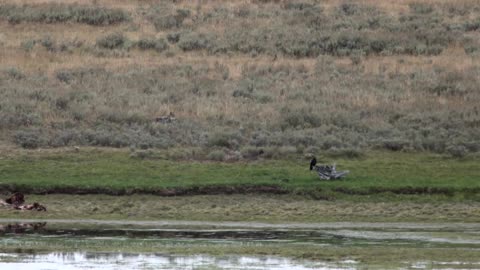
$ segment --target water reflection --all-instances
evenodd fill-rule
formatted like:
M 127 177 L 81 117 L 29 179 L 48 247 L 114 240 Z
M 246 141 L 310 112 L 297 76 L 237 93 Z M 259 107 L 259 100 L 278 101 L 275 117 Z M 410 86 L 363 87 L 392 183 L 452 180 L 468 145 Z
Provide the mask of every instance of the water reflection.
M 325 246 L 352 246 L 375 246 L 384 244 L 401 246 L 410 245 L 417 247 L 442 247 L 446 245 L 454 245 L 458 247 L 480 248 L 480 235 L 478 229 L 464 230 L 442 230 L 438 229 L 418 230 L 407 229 L 383 230 L 352 229 L 348 230 L 342 229 L 335 230 L 329 229 L 309 230 L 294 229 L 290 230 L 268 229 L 233 229 L 227 228 L 205 229 L 187 229 L 155 228 L 112 226 L 79 226 L 75 224 L 48 224 L 44 221 L 34 223 L 20 223 L 0 224 L 0 248 L 10 239 L 18 241 L 26 241 L 46 239 L 57 239 L 61 241 L 126 241 L 130 243 L 137 241 L 157 242 L 162 241 L 175 241 L 179 243 L 185 243 L 202 241 L 214 244 L 239 243 L 253 243 L 257 244 L 278 243 L 290 244 L 297 243 Z
M 25 233 L 36 232 L 41 229 L 45 227 L 47 223 L 45 222 L 39 222 L 35 223 L 22 223 L 4 224 L 0 224 L 0 235 L 5 234 L 11 233 L 20 234 Z
M 179 269 L 185 270 L 192 269 L 228 269 L 261 270 L 265 269 L 278 270 L 339 269 L 356 269 L 356 261 L 348 261 L 333 263 L 291 260 L 286 258 L 267 256 L 221 256 L 217 257 L 200 255 L 188 256 L 178 256 L 155 254 L 126 254 L 104 253 L 79 253 L 54 253 L 38 255 L 13 254 L 0 254 L 0 265 L 2 270 L 8 270 L 53 269 L 71 270 L 76 269 L 142 269 L 170 269 L 174 270 Z
M 396 245 L 400 246 L 411 245 L 418 247 L 430 247 L 434 246 L 441 247 L 446 244 L 461 247 L 480 248 L 480 235 L 477 229 L 448 230 L 434 229 L 421 229 L 417 230 L 409 229 L 367 229 L 363 228 L 355 229 L 320 229 L 316 230 L 306 229 L 292 229 L 288 230 L 272 229 L 251 229 L 247 228 L 241 229 L 222 228 L 208 229 L 188 229 L 156 228 L 113 226 L 80 226 L 76 224 L 58 224 L 52 223 L 47 226 L 47 222 L 37 222 L 35 223 L 20 223 L 0 224 L 0 247 L 10 238 L 20 241 L 35 237 L 39 240 L 43 238 L 56 239 L 64 241 L 97 240 L 110 241 L 155 241 L 172 240 L 184 243 L 202 241 L 213 243 L 238 243 L 242 242 L 257 243 L 298 243 L 316 245 L 352 246 L 350 245 L 363 246 L 382 245 L 387 241 L 389 246 Z
M 258 252 L 244 252 L 244 254 L 285 254 L 270 251 L 281 250 L 302 250 L 291 254 L 299 258 L 311 250 L 329 249 L 336 251 L 351 248 L 364 250 L 389 248 L 394 254 L 401 248 L 415 248 L 428 261 L 408 262 L 408 257 L 396 262 L 409 268 L 423 269 L 442 268 L 467 268 L 480 269 L 480 264 L 476 262 L 476 255 L 480 250 L 480 235 L 478 226 L 457 228 L 443 227 L 368 228 L 364 227 L 303 229 L 257 228 L 203 227 L 183 227 L 177 228 L 156 226 L 98 225 L 75 223 L 35 222 L 37 223 L 12 223 L 0 225 L 0 252 L 13 252 L 0 254 L 0 270 L 19 269 L 175 269 L 316 269 L 365 269 L 361 257 L 348 254 L 342 256 L 330 255 L 331 262 L 318 262 L 324 257 L 311 257 L 315 261 L 302 261 L 270 256 L 240 256 L 177 255 L 151 254 L 155 252 L 165 252 L 181 254 L 192 254 L 191 250 L 197 250 L 196 254 L 234 254 L 246 250 Z M 454 262 L 434 262 L 443 258 L 450 250 L 462 255 L 464 251 L 474 255 L 474 263 Z M 48 251 L 81 251 L 77 252 L 35 253 Z M 337 261 L 351 257 L 359 261 Z M 115 253 L 95 253 L 90 251 L 111 251 Z M 117 252 L 149 252 L 141 254 Z M 433 249 L 438 251 L 430 255 Z

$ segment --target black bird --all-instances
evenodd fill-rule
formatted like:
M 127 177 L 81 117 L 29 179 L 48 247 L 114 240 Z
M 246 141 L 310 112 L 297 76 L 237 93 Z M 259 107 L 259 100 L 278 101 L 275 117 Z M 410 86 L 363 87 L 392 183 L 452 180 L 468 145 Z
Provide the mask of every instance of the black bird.
M 313 169 L 315 166 L 317 162 L 317 161 L 315 157 L 313 157 L 310 163 L 310 170 L 314 170 Z

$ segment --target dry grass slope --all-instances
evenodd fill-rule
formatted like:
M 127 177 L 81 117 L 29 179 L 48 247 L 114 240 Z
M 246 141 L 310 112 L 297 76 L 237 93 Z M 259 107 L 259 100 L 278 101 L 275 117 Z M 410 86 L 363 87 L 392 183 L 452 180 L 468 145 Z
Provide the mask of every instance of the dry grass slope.
M 240 1 L 94 1 L 18 1 L 0 1 L 0 139 L 4 145 L 16 144 L 26 148 L 84 145 L 144 148 L 162 148 L 199 146 L 210 151 L 210 159 L 223 160 L 233 156 L 248 156 L 274 148 L 281 153 L 313 153 L 323 150 L 352 155 L 371 148 L 440 152 L 459 157 L 480 151 L 480 123 L 480 3 L 470 0 L 448 1 L 417 0 L 387 1 L 372 0 L 352 1 L 274 1 L 262 0 Z M 176 115 L 174 123 L 157 123 L 154 118 L 171 113 Z

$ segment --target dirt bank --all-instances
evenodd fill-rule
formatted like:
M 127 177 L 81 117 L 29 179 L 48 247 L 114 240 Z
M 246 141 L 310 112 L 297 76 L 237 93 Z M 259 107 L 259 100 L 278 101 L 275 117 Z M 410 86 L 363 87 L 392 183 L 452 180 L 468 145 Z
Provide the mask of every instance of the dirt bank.
M 167 197 L 174 196 L 205 195 L 243 194 L 287 194 L 289 191 L 279 186 L 271 185 L 251 185 L 223 186 L 217 185 L 207 186 L 167 188 L 160 189 L 154 188 L 139 188 L 115 189 L 105 188 L 65 187 L 58 187 L 42 188 L 8 185 L 0 186 L 0 192 L 7 194 L 8 193 L 19 192 L 27 194 L 43 195 L 50 194 L 62 194 L 83 195 L 92 194 L 119 195 L 117 196 L 139 194 L 151 195 L 155 195 Z
M 441 195 L 452 196 L 456 193 L 471 194 L 480 194 L 480 188 L 454 188 L 450 187 L 446 188 L 434 187 L 404 187 L 386 188 L 382 187 L 360 188 L 336 187 L 338 188 L 317 188 L 308 190 L 304 189 L 290 189 L 277 185 L 217 185 L 167 188 L 115 188 L 93 187 L 34 187 L 11 185 L 0 185 L 0 193 L 6 194 L 10 194 L 14 192 L 20 192 L 26 194 L 44 195 L 51 194 L 92 195 L 99 194 L 119 196 L 139 194 L 140 195 L 153 195 L 165 197 L 178 196 L 210 195 L 249 194 L 289 194 L 306 195 L 318 200 L 336 200 L 335 193 L 346 195 L 372 195 L 386 193 L 391 193 L 399 195 Z

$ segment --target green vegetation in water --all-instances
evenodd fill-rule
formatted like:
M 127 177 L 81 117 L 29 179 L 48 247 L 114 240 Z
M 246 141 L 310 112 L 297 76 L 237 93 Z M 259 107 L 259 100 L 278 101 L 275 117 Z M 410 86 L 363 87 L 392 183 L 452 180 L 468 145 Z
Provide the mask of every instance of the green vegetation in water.
M 452 266 L 461 262 L 462 269 L 478 267 L 478 250 L 466 249 L 448 249 L 442 248 L 428 249 L 393 247 L 371 247 L 367 248 L 361 247 L 320 247 L 314 248 L 308 245 L 296 245 L 292 247 L 287 247 L 283 244 L 238 246 L 230 245 L 214 245 L 202 243 L 180 244 L 149 245 L 144 242 L 133 241 L 131 247 L 125 247 L 124 243 L 118 243 L 107 242 L 101 243 L 89 241 L 79 244 L 75 242 L 60 244 L 55 240 L 42 243 L 24 242 L 28 246 L 22 247 L 0 249 L 3 252 L 40 253 L 62 250 L 62 252 L 75 251 L 83 247 L 94 252 L 116 252 L 120 250 L 128 252 L 156 253 L 182 255 L 195 255 L 202 254 L 214 256 L 239 255 L 248 256 L 266 256 L 270 255 L 286 257 L 296 259 L 304 259 L 318 261 L 328 261 L 332 263 L 351 259 L 359 261 L 358 265 L 370 269 L 390 269 L 398 267 L 405 267 L 420 261 L 428 265 L 436 265 L 435 262 L 440 262 L 439 267 L 447 265 Z

